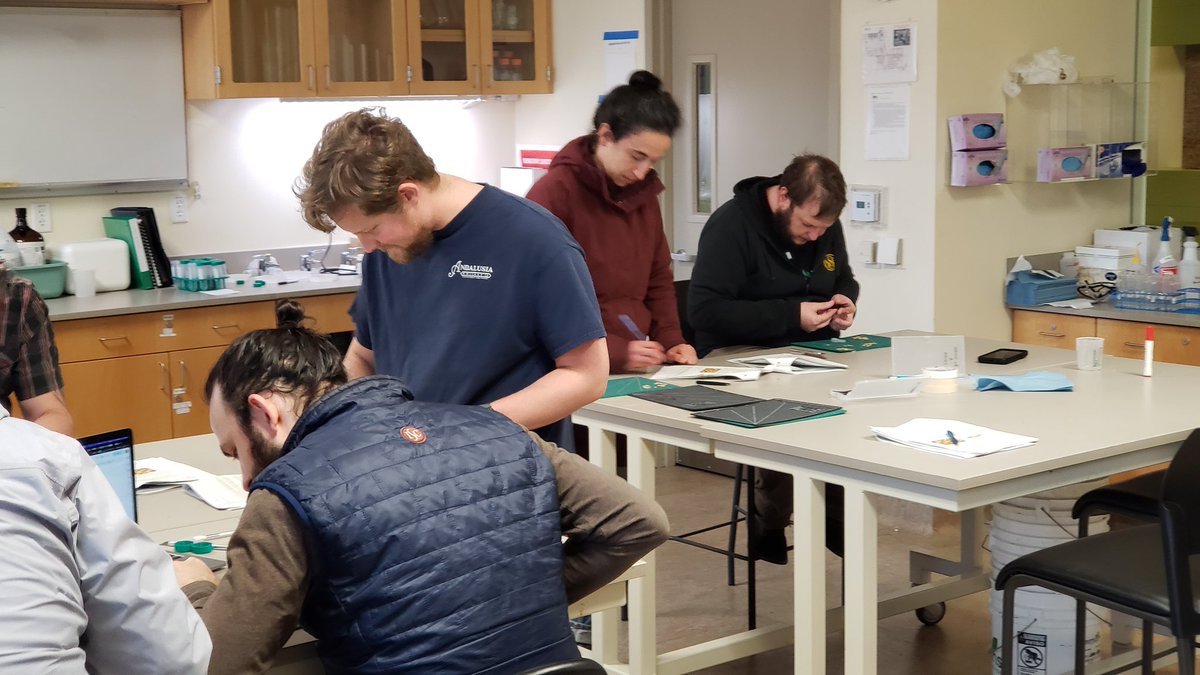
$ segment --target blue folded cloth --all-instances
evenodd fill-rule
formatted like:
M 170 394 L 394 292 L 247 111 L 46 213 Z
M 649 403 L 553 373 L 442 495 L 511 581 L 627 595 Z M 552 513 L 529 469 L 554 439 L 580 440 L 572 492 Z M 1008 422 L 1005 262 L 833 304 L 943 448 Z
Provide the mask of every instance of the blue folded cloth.
M 1060 373 L 1044 371 L 1036 371 L 1019 375 L 1003 376 L 978 376 L 976 390 L 983 391 L 994 389 L 999 390 L 1009 390 L 1018 392 L 1055 391 L 1073 391 L 1073 384 L 1066 376 Z

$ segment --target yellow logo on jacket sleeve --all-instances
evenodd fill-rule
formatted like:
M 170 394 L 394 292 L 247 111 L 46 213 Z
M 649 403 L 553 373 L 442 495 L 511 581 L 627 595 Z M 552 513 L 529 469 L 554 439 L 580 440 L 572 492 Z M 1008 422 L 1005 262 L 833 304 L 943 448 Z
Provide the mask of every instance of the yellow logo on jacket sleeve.
M 834 254 L 830 253 L 825 255 L 822 263 L 825 270 L 829 272 L 833 272 L 836 267 L 835 258 Z

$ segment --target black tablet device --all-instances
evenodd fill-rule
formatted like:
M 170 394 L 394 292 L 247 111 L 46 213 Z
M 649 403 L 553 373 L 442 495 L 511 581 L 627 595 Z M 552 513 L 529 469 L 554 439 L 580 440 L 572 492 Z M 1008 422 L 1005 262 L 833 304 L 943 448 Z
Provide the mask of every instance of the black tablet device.
M 979 363 L 1003 365 L 1012 363 L 1027 356 L 1028 351 L 1021 349 L 1001 348 L 981 355 L 978 358 Z

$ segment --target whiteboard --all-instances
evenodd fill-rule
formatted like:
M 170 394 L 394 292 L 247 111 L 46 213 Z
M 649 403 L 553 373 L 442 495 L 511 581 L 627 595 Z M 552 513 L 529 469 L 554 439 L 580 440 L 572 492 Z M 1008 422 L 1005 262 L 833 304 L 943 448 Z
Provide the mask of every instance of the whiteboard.
M 187 164 L 180 14 L 175 10 L 102 10 L 47 8 L 0 8 L 0 185 L 7 188 L 187 179 Z

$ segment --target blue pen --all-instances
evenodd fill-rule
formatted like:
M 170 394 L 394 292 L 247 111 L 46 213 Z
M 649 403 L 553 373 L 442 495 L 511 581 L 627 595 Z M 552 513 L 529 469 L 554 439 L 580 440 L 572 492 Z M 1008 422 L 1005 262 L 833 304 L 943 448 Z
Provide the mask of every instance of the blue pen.
M 954 445 L 958 445 L 959 443 L 958 439 L 955 436 L 951 430 L 947 430 L 946 435 L 949 441 Z
M 621 314 L 618 318 L 636 340 L 641 341 L 648 341 L 650 338 L 640 330 L 636 324 L 628 314 Z

